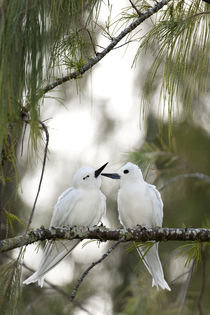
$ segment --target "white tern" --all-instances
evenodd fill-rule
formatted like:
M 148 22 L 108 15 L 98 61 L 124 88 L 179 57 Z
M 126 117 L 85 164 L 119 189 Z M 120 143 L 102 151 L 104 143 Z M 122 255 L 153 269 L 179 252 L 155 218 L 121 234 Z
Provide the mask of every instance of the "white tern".
M 107 163 L 97 170 L 87 166 L 79 169 L 74 176 L 73 181 L 73 186 L 64 191 L 60 196 L 55 206 L 50 226 L 59 227 L 66 225 L 73 226 L 93 226 L 98 224 L 106 212 L 106 196 L 100 191 L 101 179 L 99 176 L 108 163 Z M 66 256 L 71 252 L 80 241 L 80 240 L 63 240 L 59 241 L 47 241 L 44 250 L 42 258 L 37 271 L 23 282 L 25 284 L 33 283 L 37 281 L 40 286 L 43 286 L 45 275 Z
M 118 204 L 119 219 L 122 225 L 127 228 L 134 228 L 138 225 L 147 228 L 155 227 L 157 226 L 161 227 L 163 219 L 163 203 L 159 192 L 154 185 L 149 184 L 144 181 L 142 173 L 138 166 L 132 163 L 128 162 L 115 173 L 102 173 L 101 175 L 109 177 L 113 179 L 118 179 L 120 182 L 120 187 L 117 200 Z M 157 242 L 149 249 L 138 246 L 137 250 L 145 265 L 152 277 L 152 286 L 160 287 L 163 289 L 171 290 L 164 278 L 164 274 L 158 253 L 158 244 Z

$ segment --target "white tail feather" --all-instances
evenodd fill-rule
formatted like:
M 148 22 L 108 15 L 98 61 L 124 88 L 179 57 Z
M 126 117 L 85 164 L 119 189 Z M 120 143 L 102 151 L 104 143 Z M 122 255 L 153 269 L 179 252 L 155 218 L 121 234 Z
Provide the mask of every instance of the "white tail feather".
M 137 250 L 141 258 L 143 258 L 143 261 L 145 265 L 152 277 L 152 286 L 157 286 L 155 287 L 159 288 L 159 285 L 162 289 L 166 289 L 170 291 L 172 291 L 171 290 L 164 278 L 164 275 L 161 263 L 159 258 L 158 251 L 158 243 L 155 243 L 149 250 L 148 252 L 147 249 L 140 247 L 137 248 Z
M 47 242 L 44 251 L 38 270 L 23 282 L 23 284 L 27 284 L 34 283 L 38 280 L 38 284 L 41 288 L 43 286 L 45 274 L 51 270 L 53 268 L 66 256 L 71 252 L 80 241 L 78 240 L 68 241 L 70 240 L 63 240 L 61 241 Z
M 22 283 L 27 285 L 31 283 L 36 283 L 34 282 L 38 281 L 38 285 L 41 287 L 43 287 L 44 280 L 44 276 L 39 276 L 38 272 L 36 272 L 33 274 Z

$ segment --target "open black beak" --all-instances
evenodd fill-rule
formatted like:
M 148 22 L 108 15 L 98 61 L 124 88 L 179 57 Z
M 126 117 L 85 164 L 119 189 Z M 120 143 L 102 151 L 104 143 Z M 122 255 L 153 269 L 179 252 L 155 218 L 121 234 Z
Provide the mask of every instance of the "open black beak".
M 114 179 L 120 179 L 120 175 L 116 173 L 103 173 L 100 175 L 104 176 Z
M 95 178 L 97 178 L 101 173 L 106 166 L 107 166 L 108 162 L 106 163 L 101 167 L 95 171 Z

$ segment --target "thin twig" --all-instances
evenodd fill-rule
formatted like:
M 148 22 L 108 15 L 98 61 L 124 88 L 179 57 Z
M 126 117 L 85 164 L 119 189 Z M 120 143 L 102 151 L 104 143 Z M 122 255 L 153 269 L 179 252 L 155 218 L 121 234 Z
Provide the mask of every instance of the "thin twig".
M 83 66 L 78 70 L 58 79 L 54 82 L 50 84 L 49 84 L 43 88 L 43 94 L 44 94 L 50 91 L 56 87 L 64 83 L 73 79 L 76 79 L 82 75 L 96 64 L 110 52 L 126 35 L 130 33 L 138 26 L 144 21 L 156 13 L 164 6 L 168 4 L 170 0 L 163 0 L 153 5 L 155 6 L 149 9 L 134 21 L 126 28 L 116 37 L 112 39 L 111 43 L 101 52 L 96 54 L 98 55 L 94 58 L 90 58 L 90 60 Z
M 106 259 L 111 252 L 123 241 L 123 238 L 114 243 L 114 245 L 108 249 L 108 250 L 100 259 L 95 262 L 94 262 L 89 266 L 78 280 L 71 294 L 71 301 L 73 301 L 75 299 L 77 291 L 78 291 L 79 287 L 84 279 L 92 268 L 94 268 L 97 264 L 101 263 L 104 259 Z
M 97 47 L 101 49 L 106 49 L 104 47 L 98 44 L 96 44 L 96 48 Z
M 137 40 L 130 40 L 120 45 L 113 48 L 113 50 L 118 49 L 132 42 L 135 42 Z
M 138 15 L 139 17 L 143 15 L 142 14 L 134 4 L 131 0 L 129 0 L 129 1 L 134 9 Z
M 47 155 L 49 140 L 49 133 L 47 128 L 45 124 L 41 121 L 39 121 L 39 122 L 43 129 L 45 133 L 46 138 L 46 142 L 45 146 L 44 155 L 42 166 L 42 169 L 40 178 L 37 193 L 34 202 L 31 212 L 26 229 L 27 232 L 29 228 L 32 221 L 32 220 L 34 213 L 36 205 L 40 191 L 43 179 L 45 167 L 46 163 Z
M 190 284 L 190 282 L 192 275 L 194 267 L 195 261 L 196 260 L 193 260 L 188 276 L 185 284 L 183 298 L 180 306 L 179 313 L 178 315 L 182 315 L 182 314 L 184 307 L 185 303 L 189 288 Z
M 202 301 L 203 295 L 205 291 L 206 281 L 206 253 L 204 248 L 201 249 L 202 261 L 202 273 L 201 286 L 200 293 L 197 304 L 198 306 L 199 314 L 202 315 L 204 314 L 202 306 Z M 202 247 L 202 244 L 201 245 Z
M 186 19 L 190 19 L 198 16 L 204 15 L 206 15 L 210 14 L 210 11 L 203 11 L 205 12 L 200 12 L 191 16 L 190 16 Z
M 46 139 L 44 154 L 44 156 L 43 160 L 41 173 L 39 183 L 37 192 L 33 205 L 31 212 L 26 228 L 26 232 L 27 232 L 29 228 L 32 221 L 32 220 L 34 213 L 36 205 L 40 191 L 43 179 L 45 167 L 46 163 L 47 155 L 49 140 L 49 133 L 47 128 L 45 124 L 41 121 L 39 121 L 39 122 L 43 129 L 45 133 Z
M 96 51 L 94 42 L 90 32 L 88 29 L 84 28 L 84 29 L 87 33 L 90 39 L 93 50 L 95 55 L 97 55 L 97 52 Z
M 178 280 L 180 279 L 187 274 L 189 274 L 190 270 L 189 270 L 187 271 L 186 271 L 181 274 L 174 279 L 169 282 L 169 284 L 173 284 L 174 283 Z
M 45 279 L 45 283 L 54 290 L 61 294 L 62 295 L 75 305 L 75 306 L 80 308 L 80 309 L 84 311 L 88 314 L 90 315 L 92 314 L 77 301 L 71 301 L 71 296 L 63 290 L 49 281 Z M 22 266 L 26 269 L 33 273 L 35 272 L 35 270 L 31 268 L 26 264 L 23 262 L 22 261 L 21 266 Z M 6 253 L 4 253 L 4 257 L 5 256 L 9 259 L 14 259 L 11 256 Z
M 47 155 L 49 140 L 49 133 L 47 128 L 45 124 L 41 121 L 39 121 L 39 122 L 43 129 L 45 133 L 46 139 L 44 154 L 43 162 L 42 165 L 42 169 L 40 178 L 37 192 L 33 205 L 29 219 L 24 233 L 24 237 L 26 237 L 26 235 L 29 229 L 35 210 L 36 205 L 40 191 L 43 179 L 45 167 L 46 163 Z M 17 262 L 21 256 L 23 248 L 23 246 L 22 245 L 17 259 Z
M 157 189 L 160 191 L 167 187 L 168 185 L 178 181 L 185 178 L 194 178 L 198 179 L 202 181 L 209 182 L 210 184 L 210 176 L 200 173 L 185 173 L 187 174 L 183 174 L 173 177 L 170 179 L 164 184 L 159 188 Z

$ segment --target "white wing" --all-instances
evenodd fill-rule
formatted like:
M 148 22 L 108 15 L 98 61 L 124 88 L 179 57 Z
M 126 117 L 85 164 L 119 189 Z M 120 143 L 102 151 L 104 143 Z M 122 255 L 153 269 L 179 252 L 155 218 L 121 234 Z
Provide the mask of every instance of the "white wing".
M 53 215 L 51 220 L 50 227 L 55 226 L 72 225 L 70 224 L 74 224 L 69 220 L 71 212 L 75 207 L 80 197 L 80 193 L 79 190 L 74 188 L 75 187 L 70 187 L 62 193 L 59 197 L 54 209 Z
M 106 197 L 100 190 L 101 202 L 101 207 L 102 211 L 101 212 L 101 218 L 106 215 Z M 99 222 L 101 220 L 100 218 Z M 98 221 L 97 225 L 99 223 Z
M 157 226 L 162 227 L 163 215 L 163 204 L 161 196 L 159 192 L 154 185 L 149 184 L 147 185 L 148 189 L 148 192 L 150 196 L 152 203 L 153 209 L 153 213 L 154 225 Z
M 45 246 L 43 255 L 38 269 L 33 275 L 24 281 L 25 285 L 31 283 L 38 281 L 39 285 L 43 287 L 44 275 L 48 272 L 53 268 L 67 255 L 71 252 L 80 241 L 81 240 L 71 240 L 73 241 L 65 240 L 59 241 L 47 241 Z M 79 199 L 80 194 L 78 190 L 72 187 L 68 189 L 59 197 L 54 209 L 53 215 L 50 226 L 62 226 L 67 224 L 72 225 L 69 219 L 71 212 L 75 207 Z

